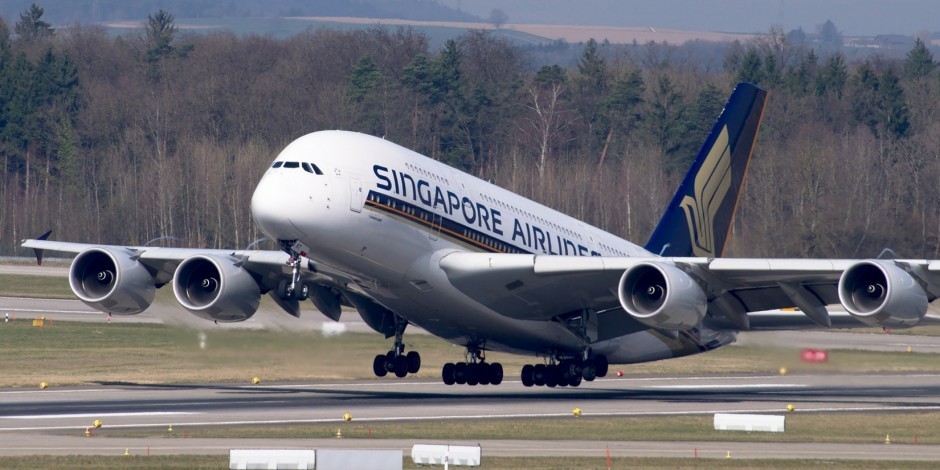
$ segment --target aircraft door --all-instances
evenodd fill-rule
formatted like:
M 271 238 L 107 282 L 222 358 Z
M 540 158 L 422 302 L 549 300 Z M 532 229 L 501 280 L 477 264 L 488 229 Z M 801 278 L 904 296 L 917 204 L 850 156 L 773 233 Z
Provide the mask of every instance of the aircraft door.
M 350 177 L 349 181 L 350 191 L 350 210 L 357 213 L 362 211 L 364 200 L 363 190 L 361 182 L 358 177 Z

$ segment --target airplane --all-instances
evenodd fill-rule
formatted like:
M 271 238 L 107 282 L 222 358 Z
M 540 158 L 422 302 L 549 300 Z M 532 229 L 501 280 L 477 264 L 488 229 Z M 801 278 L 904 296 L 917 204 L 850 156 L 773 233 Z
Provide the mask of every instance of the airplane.
M 244 321 L 256 312 L 262 294 L 269 294 L 288 314 L 300 316 L 300 303 L 308 300 L 328 318 L 339 321 L 343 307 L 353 307 L 373 330 L 395 340 L 392 349 L 373 358 L 375 376 L 415 374 L 422 367 L 419 351 L 405 351 L 403 333 L 412 324 L 465 349 L 464 359 L 442 365 L 441 378 L 445 384 L 500 384 L 505 376 L 501 363 L 486 361 L 486 351 L 510 352 L 535 358 L 519 371 L 523 386 L 576 386 L 606 375 L 610 364 L 638 363 L 702 353 L 733 343 L 738 331 L 870 326 L 906 329 L 933 317 L 940 288 L 940 260 L 722 258 L 768 94 L 754 84 L 738 83 L 648 242 L 643 247 L 381 138 L 345 131 L 319 131 L 300 137 L 285 147 L 265 172 L 252 195 L 251 211 L 256 224 L 281 250 L 221 250 L 89 244 L 51 241 L 45 236 L 23 241 L 22 246 L 35 249 L 40 264 L 44 249 L 75 254 L 69 272 L 70 288 L 83 303 L 110 314 L 138 314 L 152 304 L 155 289 L 171 284 L 176 299 L 189 313 L 218 322 Z M 844 311 L 826 309 L 840 303 Z

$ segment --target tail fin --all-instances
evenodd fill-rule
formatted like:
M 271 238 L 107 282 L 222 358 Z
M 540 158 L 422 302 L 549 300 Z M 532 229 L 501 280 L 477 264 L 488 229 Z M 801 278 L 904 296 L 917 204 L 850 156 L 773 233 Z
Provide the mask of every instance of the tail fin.
M 691 256 L 720 257 L 723 251 L 758 130 L 766 99 L 767 92 L 750 83 L 741 83 L 736 86 L 723 110 L 651 237 L 645 248 L 652 253 L 664 256 L 687 257 Z

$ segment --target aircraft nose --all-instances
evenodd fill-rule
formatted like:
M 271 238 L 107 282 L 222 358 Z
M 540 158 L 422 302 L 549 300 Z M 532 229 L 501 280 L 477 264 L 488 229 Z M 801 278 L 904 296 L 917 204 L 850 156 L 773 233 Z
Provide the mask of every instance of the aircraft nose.
M 292 214 L 298 210 L 298 198 L 293 192 L 293 184 L 276 175 L 268 174 L 263 177 L 254 191 L 251 202 L 251 209 L 254 220 L 265 234 L 273 240 L 295 240 L 301 237 L 301 233 L 291 221 Z

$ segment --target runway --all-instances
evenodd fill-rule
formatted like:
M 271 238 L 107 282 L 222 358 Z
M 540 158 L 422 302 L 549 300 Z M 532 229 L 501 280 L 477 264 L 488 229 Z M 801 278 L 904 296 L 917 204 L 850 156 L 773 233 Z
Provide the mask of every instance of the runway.
M 668 416 L 693 414 L 774 412 L 785 413 L 785 404 L 794 403 L 795 413 L 929 411 L 940 411 L 940 375 L 922 374 L 890 375 L 847 375 L 662 377 L 605 379 L 574 389 L 525 388 L 518 382 L 505 382 L 499 387 L 446 386 L 436 382 L 412 380 L 378 380 L 260 385 L 221 384 L 187 385 L 104 384 L 98 386 L 40 390 L 0 389 L 0 455 L 61 454 L 113 454 L 116 449 L 134 448 L 136 452 L 199 454 L 225 453 L 233 447 L 297 448 L 350 446 L 368 448 L 408 448 L 424 440 L 248 439 L 82 438 L 82 431 L 98 418 L 106 429 L 166 429 L 171 423 L 177 431 L 200 426 L 250 426 L 330 422 L 343 427 L 342 414 L 351 413 L 356 424 L 403 421 L 471 420 L 554 417 L 571 418 L 571 409 L 580 407 L 584 417 Z M 486 455 L 599 455 L 610 444 L 612 455 L 690 456 L 698 448 L 700 457 L 723 457 L 729 449 L 740 457 L 865 458 L 940 460 L 940 446 L 730 443 L 648 442 L 510 441 L 486 441 Z

